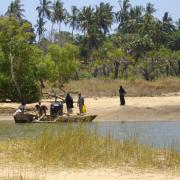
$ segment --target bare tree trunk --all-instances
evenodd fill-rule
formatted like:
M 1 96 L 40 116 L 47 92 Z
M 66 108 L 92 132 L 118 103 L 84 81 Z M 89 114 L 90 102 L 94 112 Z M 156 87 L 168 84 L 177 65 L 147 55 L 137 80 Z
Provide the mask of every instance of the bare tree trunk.
M 12 79 L 16 88 L 19 98 L 20 101 L 23 101 L 22 95 L 18 82 L 16 81 L 14 69 L 13 62 L 13 58 L 11 53 L 11 51 L 9 56 L 10 56 L 11 71 L 11 73 Z
M 96 66 L 93 73 L 94 78 L 96 78 L 98 74 L 98 68 Z
M 116 60 L 114 63 L 114 79 L 117 79 L 118 77 L 119 72 L 119 68 L 120 64 L 119 61 Z
M 145 80 L 149 81 L 150 80 L 150 76 L 148 70 L 147 69 L 143 69 L 143 73 L 142 73 L 145 79 Z
M 180 60 L 178 60 L 178 74 L 180 77 Z
M 39 79 L 41 88 L 45 88 L 44 82 L 43 79 Z
M 102 66 L 103 76 L 105 76 L 106 78 L 107 74 L 107 69 L 106 71 L 107 67 L 106 69 L 106 64 L 103 64 Z
M 127 72 L 128 66 L 127 62 L 126 64 L 125 62 L 123 65 L 122 71 L 122 75 L 124 79 L 127 79 L 128 75 L 128 70 Z
M 173 72 L 177 77 L 178 75 L 178 74 L 177 70 L 175 66 L 171 60 L 169 60 L 169 63 L 173 71 Z
M 79 76 L 78 72 L 76 70 L 75 75 L 75 80 L 79 80 L 80 79 Z
M 168 78 L 169 74 L 169 65 L 166 65 L 166 75 Z

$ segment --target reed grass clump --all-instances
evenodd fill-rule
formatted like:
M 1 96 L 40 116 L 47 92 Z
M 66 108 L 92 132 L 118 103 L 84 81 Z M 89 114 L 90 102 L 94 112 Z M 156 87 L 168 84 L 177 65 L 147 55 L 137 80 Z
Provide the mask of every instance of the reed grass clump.
M 47 130 L 37 137 L 32 139 L 11 140 L 7 142 L 5 142 L 7 150 L 11 155 L 12 161 L 19 162 L 26 162 L 42 166 L 57 166 L 74 168 L 105 167 L 117 167 L 128 166 L 142 168 L 165 168 L 176 169 L 180 170 L 180 152 L 173 150 L 160 150 L 138 144 L 136 140 L 124 140 L 120 141 L 115 139 L 109 134 L 106 136 L 100 136 L 97 132 L 97 128 L 91 129 L 91 130 L 80 124 L 76 126 L 70 125 L 66 127 L 61 127 L 57 133 Z M 0 145 L 0 151 L 3 151 L 2 144 Z

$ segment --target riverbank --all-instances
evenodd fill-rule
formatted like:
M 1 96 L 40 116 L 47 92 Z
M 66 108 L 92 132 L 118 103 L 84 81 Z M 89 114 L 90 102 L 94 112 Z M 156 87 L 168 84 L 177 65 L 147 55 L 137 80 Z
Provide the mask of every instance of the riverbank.
M 45 129 L 40 135 L 35 138 L 32 136 L 17 138 L 7 138 L 1 139 L 0 148 L 0 179 L 7 180 L 15 179 L 18 180 L 22 179 L 43 180 L 47 179 L 56 180 L 62 179 L 67 180 L 77 179 L 80 180 L 89 179 L 99 180 L 103 179 L 108 180 L 119 179 L 128 180 L 132 179 L 141 180 L 147 179 L 148 180 L 165 180 L 169 179 L 174 180 L 178 180 L 180 171 L 180 153 L 174 150 L 157 149 L 139 144 L 134 140 L 121 140 L 121 141 L 114 139 L 112 135 L 107 134 L 104 136 L 98 136 L 96 127 L 94 130 L 90 130 L 80 124 L 76 127 L 72 127 L 70 123 L 67 127 L 59 126 L 55 126 L 59 128 L 56 132 L 48 128 Z M 27 127 L 26 131 L 32 131 Z M 40 127 L 37 128 L 41 131 Z
M 119 97 L 99 97 L 85 98 L 85 102 L 87 107 L 87 114 L 97 114 L 98 116 L 95 121 L 176 121 L 180 120 L 180 98 L 179 94 L 169 94 L 165 96 L 155 97 L 126 97 L 126 106 L 119 106 Z M 0 120 L 13 120 L 12 115 L 16 109 L 20 105 L 16 103 L 0 103 Z M 44 100 L 43 102 L 49 109 L 51 100 Z M 28 104 L 27 107 L 28 110 L 32 110 L 35 104 Z M 74 103 L 75 108 L 74 109 L 74 114 L 78 114 L 78 107 Z M 64 109 L 66 112 L 66 108 L 64 105 Z

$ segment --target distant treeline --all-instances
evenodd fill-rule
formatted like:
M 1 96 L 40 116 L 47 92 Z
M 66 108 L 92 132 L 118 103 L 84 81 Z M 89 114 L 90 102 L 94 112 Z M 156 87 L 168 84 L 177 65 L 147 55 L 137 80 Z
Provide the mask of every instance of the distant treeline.
M 0 17 L 0 92 L 3 98 L 7 98 L 13 100 L 25 99 L 29 101 L 36 100 L 40 97 L 39 83 L 42 89 L 44 86 L 44 81 L 51 81 L 51 84 L 60 87 L 70 79 L 76 79 L 96 77 L 121 78 L 125 79 L 130 78 L 143 78 L 147 80 L 155 80 L 161 77 L 175 76 L 180 77 L 180 19 L 176 22 L 170 17 L 168 12 L 165 12 L 161 20 L 154 16 L 156 10 L 153 4 L 147 3 L 146 7 L 140 6 L 132 6 L 129 0 L 125 0 L 119 3 L 119 10 L 114 13 L 112 4 L 102 2 L 94 7 L 90 6 L 85 6 L 79 9 L 74 5 L 69 13 L 64 7 L 64 3 L 59 0 L 52 1 L 44 0 L 40 0 L 38 7 L 35 7 L 38 12 L 37 23 L 33 28 L 32 23 L 24 18 L 24 12 L 23 5 L 20 0 L 13 0 L 9 6 L 6 13 Z M 52 23 L 50 36 L 45 36 L 46 26 L 45 26 L 48 21 Z M 61 29 L 62 23 L 71 28 L 72 32 L 66 32 Z M 58 31 L 54 29 L 55 24 L 59 27 Z M 112 28 L 118 25 L 112 32 Z

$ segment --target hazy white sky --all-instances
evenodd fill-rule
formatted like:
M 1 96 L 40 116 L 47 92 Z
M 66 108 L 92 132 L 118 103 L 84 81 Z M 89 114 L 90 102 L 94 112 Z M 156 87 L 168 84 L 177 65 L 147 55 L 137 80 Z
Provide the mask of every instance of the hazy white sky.
M 180 0 L 130 0 L 131 4 L 136 5 L 141 5 L 145 6 L 147 2 L 150 2 L 154 4 L 156 9 L 157 9 L 156 16 L 161 19 L 165 11 L 168 11 L 175 21 L 179 18 L 180 18 L 180 9 L 179 11 L 180 5 Z M 118 0 L 64 0 L 64 5 L 68 11 L 72 7 L 70 6 L 75 5 L 80 8 L 80 7 L 90 5 L 94 6 L 100 3 L 101 2 L 109 2 L 113 7 L 114 5 L 114 11 L 116 11 L 119 9 Z M 25 15 L 26 19 L 27 19 L 33 23 L 34 26 L 36 24 L 37 16 L 36 8 L 39 4 L 39 0 L 21 0 L 22 4 L 24 4 L 24 9 L 26 10 Z M 11 0 L 0 0 L 0 14 L 4 14 L 7 10 L 8 5 L 10 4 Z M 50 29 L 50 24 L 47 24 L 47 28 Z M 68 28 L 62 27 L 64 30 L 68 30 Z

